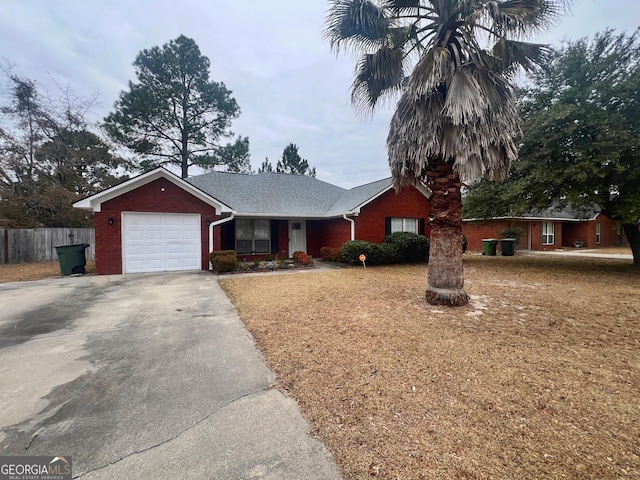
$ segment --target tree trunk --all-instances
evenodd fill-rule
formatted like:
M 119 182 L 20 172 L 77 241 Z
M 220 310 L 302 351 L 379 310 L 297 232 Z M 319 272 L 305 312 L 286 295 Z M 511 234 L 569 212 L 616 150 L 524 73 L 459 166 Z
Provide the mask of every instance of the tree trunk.
M 633 261 L 634 265 L 640 265 L 640 226 L 636 223 L 626 223 L 622 225 L 632 251 L 633 257 Z
M 186 159 L 182 159 L 181 166 L 181 178 L 185 179 L 188 178 L 188 164 Z
M 426 292 L 426 300 L 431 304 L 438 305 L 461 306 L 468 303 L 469 297 L 464 290 L 464 278 L 462 256 L 462 210 L 461 183 L 459 177 L 447 163 L 440 161 L 437 166 L 427 173 L 427 185 L 432 190 L 430 222 L 430 254 L 428 272 L 428 286 Z
M 189 158 L 188 142 L 189 138 L 188 107 L 189 109 L 188 97 L 188 93 L 184 93 L 182 100 L 182 113 L 181 136 L 181 170 L 182 178 L 184 179 L 188 178 Z

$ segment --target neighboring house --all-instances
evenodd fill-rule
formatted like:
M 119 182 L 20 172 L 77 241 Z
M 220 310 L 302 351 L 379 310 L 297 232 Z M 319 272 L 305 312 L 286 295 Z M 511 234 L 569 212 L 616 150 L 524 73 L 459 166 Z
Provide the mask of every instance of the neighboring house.
M 519 217 L 500 217 L 488 219 L 463 219 L 463 232 L 467 238 L 469 250 L 475 250 L 479 251 L 483 249 L 482 239 L 493 238 L 501 238 L 498 232 L 510 226 L 518 227 L 523 230 L 523 235 L 517 248 L 533 250 L 550 250 L 580 245 L 585 248 L 597 248 L 614 246 L 626 243 L 626 238 L 620 225 L 604 215 L 596 207 L 586 212 L 578 212 L 569 207 L 560 209 L 538 210 Z
M 212 172 L 184 180 L 165 169 L 158 168 L 75 203 L 74 207 L 93 211 L 96 242 L 96 273 L 108 274 L 203 269 L 209 269 L 208 253 L 214 250 L 235 250 L 240 258 L 261 258 L 270 255 L 288 258 L 294 251 L 301 250 L 314 257 L 319 257 L 321 247 L 339 247 L 347 241 L 355 239 L 382 242 L 386 234 L 398 231 L 410 231 L 428 235 L 427 219 L 430 208 L 427 189 L 405 188 L 396 194 L 389 178 L 347 190 L 307 176 L 278 173 L 263 173 L 255 175 Z

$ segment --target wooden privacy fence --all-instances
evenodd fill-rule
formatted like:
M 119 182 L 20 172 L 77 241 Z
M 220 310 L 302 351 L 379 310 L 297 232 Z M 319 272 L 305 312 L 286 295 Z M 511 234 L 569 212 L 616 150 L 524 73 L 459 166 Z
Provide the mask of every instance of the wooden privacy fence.
M 95 256 L 95 236 L 93 228 L 36 228 L 34 229 L 0 229 L 0 264 L 11 264 L 54 261 L 58 259 L 55 247 L 60 245 L 81 244 L 85 243 L 90 245 L 85 251 L 87 260 L 93 260 Z

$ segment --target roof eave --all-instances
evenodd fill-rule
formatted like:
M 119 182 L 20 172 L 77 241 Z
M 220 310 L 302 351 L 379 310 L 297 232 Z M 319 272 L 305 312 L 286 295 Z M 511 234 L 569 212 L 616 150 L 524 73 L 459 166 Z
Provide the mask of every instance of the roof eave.
M 360 212 L 351 211 L 332 214 L 319 214 L 297 213 L 292 213 L 254 212 L 246 212 L 238 211 L 235 212 L 236 218 L 241 217 L 281 219 L 318 219 L 318 220 L 342 217 L 344 215 L 358 215 Z
M 73 208 L 88 210 L 94 212 L 100 212 L 102 204 L 112 199 L 129 192 L 158 179 L 163 178 L 167 180 L 181 188 L 202 201 L 214 207 L 216 214 L 220 215 L 224 213 L 234 213 L 232 208 L 187 182 L 163 167 L 158 168 L 135 177 L 115 186 L 78 201 L 73 204 Z
M 503 217 L 478 218 L 464 219 L 463 218 L 463 222 L 480 221 L 504 220 L 521 221 L 555 221 L 578 222 L 586 222 L 596 219 L 592 218 L 579 219 L 573 218 L 543 217 L 523 217 L 505 216 Z
M 393 189 L 393 185 L 389 185 L 372 196 L 360 204 L 356 206 L 353 210 L 354 211 L 360 212 L 362 208 L 376 199 Z

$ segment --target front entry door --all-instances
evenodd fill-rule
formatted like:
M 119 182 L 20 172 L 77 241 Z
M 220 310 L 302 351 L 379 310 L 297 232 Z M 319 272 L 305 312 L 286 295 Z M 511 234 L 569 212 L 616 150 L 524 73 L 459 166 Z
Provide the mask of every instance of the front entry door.
M 295 251 L 302 251 L 306 253 L 307 244 L 306 241 L 306 220 L 289 220 L 289 253 L 290 257 Z

